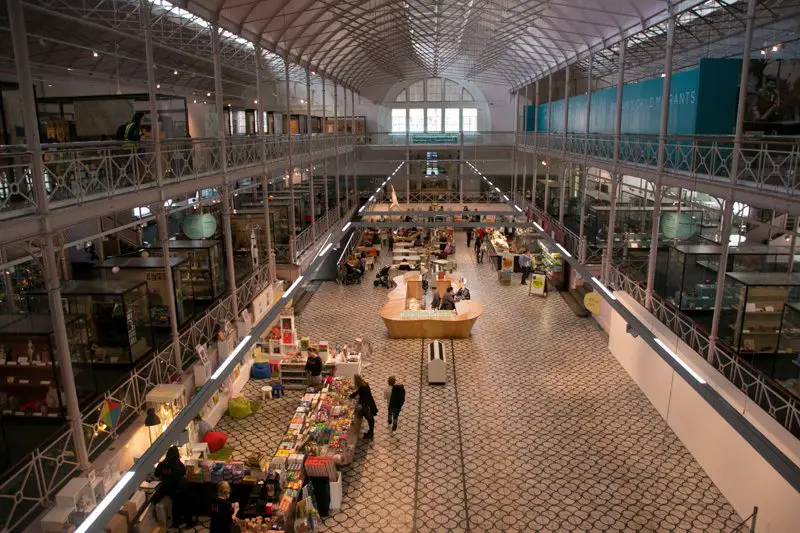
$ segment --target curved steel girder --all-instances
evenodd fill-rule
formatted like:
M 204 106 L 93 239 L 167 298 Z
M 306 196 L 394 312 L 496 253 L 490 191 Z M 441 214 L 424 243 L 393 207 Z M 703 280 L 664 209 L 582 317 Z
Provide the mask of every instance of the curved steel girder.
M 311 7 L 315 4 L 317 0 L 306 0 L 306 3 L 286 22 L 284 24 L 282 29 L 275 40 L 277 44 L 284 40 L 283 39 L 287 32 L 298 19 Z M 290 41 L 288 45 L 285 48 L 289 50 L 293 49 L 293 41 Z M 301 57 L 299 53 L 297 57 Z
M 359 76 L 365 72 L 374 73 L 378 71 L 383 71 L 391 75 L 391 73 L 376 66 L 373 58 L 367 53 L 362 50 L 355 48 L 361 52 L 361 56 L 357 59 L 350 61 L 339 70 L 339 63 L 332 63 L 331 66 L 332 69 L 340 72 L 342 77 L 352 80 L 354 75 L 358 74 Z M 344 57 L 348 52 L 344 52 L 338 57 Z M 401 76 L 393 75 L 397 77 Z
M 522 65 L 528 66 L 531 62 L 534 65 L 540 65 L 542 60 L 547 66 L 547 58 L 541 55 L 535 58 L 528 49 L 523 50 L 527 55 L 527 57 L 520 55 L 520 48 L 515 46 L 507 47 L 503 47 L 504 43 L 500 43 L 493 43 L 493 47 L 501 47 L 506 54 L 514 54 L 518 56 Z M 470 72 L 472 76 L 484 70 L 486 64 L 495 62 L 505 54 L 493 50 L 488 57 L 485 53 L 476 62 Z M 527 41 L 528 35 L 521 34 L 515 37 L 525 43 L 530 46 Z M 548 48 L 543 45 L 540 46 L 543 48 Z M 512 39 L 516 36 L 510 36 Z M 531 47 L 530 50 L 535 49 Z
M 366 68 L 373 72 L 382 70 L 391 75 L 390 65 L 376 64 L 375 58 L 362 48 L 358 48 L 357 43 L 342 40 L 337 42 L 344 44 L 336 47 L 340 52 L 335 59 L 328 64 L 329 68 L 344 77 L 348 74 L 352 74 L 354 68 L 361 70 Z M 352 52 L 358 52 L 359 56 L 354 59 Z M 399 77 L 399 73 L 394 75 Z

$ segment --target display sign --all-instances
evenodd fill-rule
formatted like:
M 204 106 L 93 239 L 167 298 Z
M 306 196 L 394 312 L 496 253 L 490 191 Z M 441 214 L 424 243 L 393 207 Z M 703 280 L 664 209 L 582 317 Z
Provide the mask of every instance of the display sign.
M 530 277 L 529 288 L 530 286 L 529 293 L 530 294 L 541 296 L 545 296 L 546 292 L 546 276 L 543 274 L 532 273 Z
M 660 226 L 662 234 L 667 238 L 672 239 L 681 239 L 690 237 L 696 234 L 697 230 L 697 219 L 691 213 L 685 213 L 669 212 L 663 214 L 661 218 Z
M 598 315 L 601 311 L 601 305 L 602 299 L 600 295 L 596 292 L 590 292 L 585 294 L 583 302 L 585 308 L 589 311 L 594 315 Z
M 507 275 L 513 274 L 514 268 L 514 255 L 507 253 L 502 254 L 501 268 L 502 274 Z
M 459 144 L 459 138 L 458 134 L 429 133 L 427 134 L 415 134 L 411 135 L 411 140 L 412 144 Z

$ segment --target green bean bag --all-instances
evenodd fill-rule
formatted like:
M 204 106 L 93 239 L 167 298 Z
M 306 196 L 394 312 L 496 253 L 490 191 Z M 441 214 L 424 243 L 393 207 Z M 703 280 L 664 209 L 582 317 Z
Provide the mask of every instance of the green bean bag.
M 231 417 L 238 420 L 251 415 L 253 411 L 249 400 L 243 397 L 237 397 L 230 399 L 228 407 L 228 412 Z

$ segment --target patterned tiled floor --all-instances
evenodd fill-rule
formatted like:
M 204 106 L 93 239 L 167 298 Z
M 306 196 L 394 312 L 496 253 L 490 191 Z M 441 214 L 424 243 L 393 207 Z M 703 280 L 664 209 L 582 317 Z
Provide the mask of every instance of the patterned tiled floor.
M 388 291 L 372 287 L 372 273 L 356 287 L 324 283 L 297 321 L 300 334 L 332 342 L 349 342 L 362 333 L 374 347 L 363 375 L 370 381 L 380 410 L 374 442 L 360 442 L 355 463 L 344 471 L 344 509 L 325 520 L 324 529 L 331 532 L 592 531 L 730 531 L 739 520 L 732 508 L 606 348 L 607 340 L 590 319 L 578 319 L 555 292 L 545 299 L 529 296 L 524 285 L 500 286 L 490 263 L 477 265 L 467 249 L 463 233 L 459 235 L 458 270 L 466 276 L 473 298 L 483 303 L 485 309 L 470 338 L 446 343 L 449 382 L 443 386 L 428 386 L 422 357 L 425 340 L 389 340 L 377 312 Z M 255 446 L 268 452 L 274 450 L 298 399 L 294 395 L 267 404 L 256 415 L 240 422 L 222 421 L 235 446 Z M 396 434 L 387 431 L 383 389 L 390 374 L 406 385 L 407 398 Z M 255 395 L 258 389 L 248 386 L 248 394 Z

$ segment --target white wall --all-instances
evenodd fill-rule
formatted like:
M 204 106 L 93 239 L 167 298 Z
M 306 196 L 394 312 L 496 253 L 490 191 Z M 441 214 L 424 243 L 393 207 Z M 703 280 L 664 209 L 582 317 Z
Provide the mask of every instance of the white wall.
M 732 427 L 707 402 L 640 338 L 635 338 L 626 332 L 626 322 L 604 302 L 603 316 L 609 335 L 609 349 L 640 388 L 741 517 L 749 516 L 755 506 L 759 507 L 757 525 L 758 533 L 787 533 L 797 531 L 800 518 L 800 494 Z M 792 460 L 800 465 L 800 442 L 758 407 L 754 405 L 736 388 L 628 295 L 617 291 L 618 300 L 660 337 L 688 364 L 697 372 L 738 411 Z

